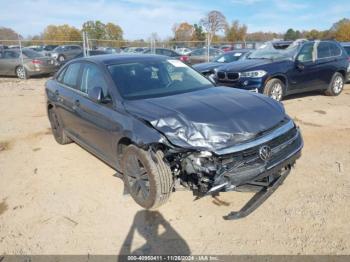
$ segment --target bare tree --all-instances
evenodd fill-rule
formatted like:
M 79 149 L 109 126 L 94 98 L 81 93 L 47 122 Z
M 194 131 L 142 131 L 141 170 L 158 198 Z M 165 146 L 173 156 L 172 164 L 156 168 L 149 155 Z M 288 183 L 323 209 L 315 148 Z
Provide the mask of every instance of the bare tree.
M 207 33 L 208 37 L 208 44 L 210 45 L 211 42 L 216 33 L 221 31 L 225 31 L 228 25 L 228 24 L 225 17 L 221 12 L 217 11 L 213 10 L 215 11 L 210 11 L 205 17 L 200 20 L 200 26 L 201 24 Z

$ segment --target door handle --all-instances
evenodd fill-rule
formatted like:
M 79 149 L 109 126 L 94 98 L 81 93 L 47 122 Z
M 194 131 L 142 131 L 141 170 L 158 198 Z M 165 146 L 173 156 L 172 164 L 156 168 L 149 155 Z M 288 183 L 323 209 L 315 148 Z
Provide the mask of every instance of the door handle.
M 80 106 L 80 101 L 79 100 L 75 100 L 74 105 L 78 107 Z

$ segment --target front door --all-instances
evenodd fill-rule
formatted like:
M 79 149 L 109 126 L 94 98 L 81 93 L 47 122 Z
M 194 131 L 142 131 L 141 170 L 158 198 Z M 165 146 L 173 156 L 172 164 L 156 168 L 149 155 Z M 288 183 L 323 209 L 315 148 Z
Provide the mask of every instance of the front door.
M 315 46 L 314 42 L 304 44 L 296 58 L 294 65 L 287 73 L 289 81 L 289 93 L 294 93 L 314 90 L 318 88 L 319 82 L 319 72 L 318 66 L 316 62 L 316 56 L 314 46 Z
M 116 140 L 113 139 L 114 135 L 120 128 L 114 119 L 115 113 L 112 100 L 110 98 L 110 94 L 107 83 L 104 77 L 103 71 L 97 66 L 95 64 L 86 62 L 83 67 L 80 88 L 80 90 L 84 95 L 80 97 L 78 105 L 75 110 L 79 118 L 80 124 L 80 134 L 82 141 L 88 145 L 109 163 L 116 163 L 117 152 L 115 152 L 115 145 L 112 143 Z M 88 98 L 89 89 L 90 90 L 95 87 L 102 87 L 104 98 L 109 98 L 109 102 L 101 103 L 97 103 Z

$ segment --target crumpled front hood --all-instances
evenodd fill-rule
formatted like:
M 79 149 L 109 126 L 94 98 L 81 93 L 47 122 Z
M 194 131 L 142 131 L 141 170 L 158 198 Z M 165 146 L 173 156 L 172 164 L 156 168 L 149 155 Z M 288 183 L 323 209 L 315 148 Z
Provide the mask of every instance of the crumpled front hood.
M 204 63 L 196 64 L 192 66 L 193 68 L 200 72 L 203 72 L 208 71 L 223 65 L 223 63 L 213 62 L 207 62 L 209 63 Z
M 163 97 L 139 100 L 133 100 L 125 101 L 124 105 L 127 111 L 136 117 L 146 120 L 156 129 L 165 135 L 172 144 L 186 148 L 212 151 L 232 146 L 238 143 L 252 138 L 259 133 L 275 126 L 286 117 L 283 107 L 277 102 L 268 97 L 242 90 L 225 87 L 214 87 L 198 91 Z

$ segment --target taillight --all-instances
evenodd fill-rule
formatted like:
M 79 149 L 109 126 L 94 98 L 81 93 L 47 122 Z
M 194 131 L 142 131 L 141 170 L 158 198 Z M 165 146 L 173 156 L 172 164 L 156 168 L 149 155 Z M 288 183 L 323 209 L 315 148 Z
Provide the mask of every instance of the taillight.
M 189 57 L 187 56 L 181 56 L 180 59 L 182 62 L 187 62 L 189 59 Z
M 31 61 L 33 65 L 34 64 L 43 64 L 43 61 L 36 59 L 35 59 Z

